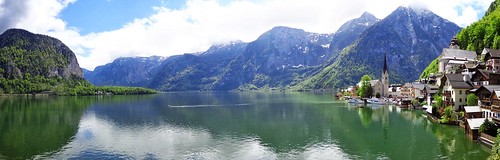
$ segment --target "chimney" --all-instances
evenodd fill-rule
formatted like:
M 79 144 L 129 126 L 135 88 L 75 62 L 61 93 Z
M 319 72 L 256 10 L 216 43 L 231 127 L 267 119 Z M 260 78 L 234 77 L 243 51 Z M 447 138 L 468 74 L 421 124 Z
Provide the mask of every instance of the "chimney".
M 465 82 L 469 82 L 471 78 L 469 74 L 463 74 L 463 81 Z

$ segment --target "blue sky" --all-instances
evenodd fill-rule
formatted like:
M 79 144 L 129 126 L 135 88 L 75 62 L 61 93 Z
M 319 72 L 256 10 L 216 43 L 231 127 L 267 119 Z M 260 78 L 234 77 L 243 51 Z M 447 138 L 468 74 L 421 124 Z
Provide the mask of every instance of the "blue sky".
M 340 0 L 0 0 L 0 31 L 10 28 L 22 28 L 35 33 L 45 34 L 58 38 L 74 51 L 81 67 L 92 70 L 97 66 L 112 62 L 115 58 L 124 57 L 149 56 L 157 55 L 166 57 L 180 54 L 201 52 L 216 44 L 223 44 L 238 40 L 249 42 L 254 40 L 263 33 L 276 26 L 286 26 L 316 33 L 334 33 L 344 22 L 358 17 L 365 11 L 372 13 L 378 18 L 384 18 L 399 6 L 410 6 L 416 8 L 424 8 L 463 27 L 467 26 L 481 18 L 493 0 L 356 0 L 352 1 Z
M 126 24 L 132 22 L 134 19 L 147 18 L 155 13 L 154 7 L 163 7 L 175 10 L 183 9 L 186 5 L 186 0 L 79 0 L 64 9 L 60 14 L 60 18 L 64 20 L 69 26 L 77 28 L 81 34 L 85 34 L 114 30 L 122 28 Z M 232 0 L 218 0 L 223 5 L 229 4 Z
M 167 1 L 157 0 L 80 0 L 70 5 L 60 13 L 60 17 L 67 22 L 68 25 L 78 28 L 81 34 L 87 34 L 91 32 L 99 32 L 119 29 L 125 24 L 131 22 L 137 18 L 146 18 L 154 14 L 153 6 L 162 6 L 174 9 L 179 9 L 185 6 L 185 0 L 171 0 Z

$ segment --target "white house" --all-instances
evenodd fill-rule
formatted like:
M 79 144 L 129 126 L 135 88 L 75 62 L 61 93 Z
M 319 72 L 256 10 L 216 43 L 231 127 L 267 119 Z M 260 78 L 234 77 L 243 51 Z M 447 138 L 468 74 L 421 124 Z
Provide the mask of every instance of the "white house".
M 468 78 L 468 77 L 461 74 L 445 74 L 442 79 L 441 86 L 443 93 L 443 100 L 449 105 L 453 105 L 455 109 L 457 109 L 461 106 L 465 106 L 466 104 L 466 98 L 469 92 L 469 90 L 473 88 L 473 87 Z

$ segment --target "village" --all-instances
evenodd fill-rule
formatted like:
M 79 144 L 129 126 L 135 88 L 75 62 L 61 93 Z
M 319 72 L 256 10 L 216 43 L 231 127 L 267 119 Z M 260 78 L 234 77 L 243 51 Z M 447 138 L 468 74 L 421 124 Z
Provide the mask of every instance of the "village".
M 497 130 L 500 123 L 500 50 L 484 48 L 481 54 L 477 55 L 475 51 L 461 50 L 457 39 L 453 37 L 448 48 L 443 48 L 441 55 L 439 57 L 437 73 L 431 73 L 425 78 L 420 79 L 414 82 L 402 84 L 389 84 L 389 71 L 387 65 L 386 57 L 384 57 L 384 63 L 381 79 L 360 81 L 357 85 L 342 90 L 343 97 L 348 103 L 382 105 L 393 104 L 405 109 L 416 109 L 423 110 L 429 119 L 437 123 L 448 125 L 457 125 L 464 129 L 464 132 L 469 139 L 479 142 L 490 147 L 494 144 L 497 134 Z M 370 86 L 370 96 L 362 95 L 363 84 Z

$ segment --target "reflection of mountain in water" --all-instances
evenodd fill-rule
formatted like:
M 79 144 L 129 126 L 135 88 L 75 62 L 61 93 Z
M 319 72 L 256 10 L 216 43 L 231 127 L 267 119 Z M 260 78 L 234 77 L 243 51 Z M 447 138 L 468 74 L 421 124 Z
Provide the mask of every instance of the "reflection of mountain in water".
M 47 153 L 58 150 L 63 146 L 69 142 L 76 132 L 78 127 L 79 122 L 84 109 L 89 104 L 88 101 L 71 97 L 53 97 L 33 98 L 16 97 L 12 98 L 0 98 L 0 159 L 4 158 L 11 159 L 29 159 L 38 154 Z
M 483 152 L 466 155 L 461 152 L 453 152 L 443 151 L 441 146 L 449 146 L 460 148 L 455 150 L 475 150 L 476 145 L 469 142 L 459 132 L 452 132 L 451 137 L 457 137 L 452 146 L 447 142 L 437 140 L 432 128 L 441 126 L 434 126 L 416 112 L 398 111 L 391 107 L 383 107 L 358 109 L 347 107 L 341 102 L 333 100 L 331 95 L 318 95 L 299 93 L 294 94 L 272 93 L 172 93 L 159 95 L 151 99 L 130 99 L 124 103 L 97 104 L 90 107 L 81 120 L 80 127 L 73 141 L 65 147 L 66 149 L 54 154 L 54 158 L 81 157 L 134 158 L 140 159 L 149 158 L 182 159 L 222 159 L 226 158 L 235 159 L 304 159 L 318 157 L 335 157 L 332 159 L 373 159 L 380 158 L 403 159 L 435 159 L 437 154 L 451 157 L 484 158 Z
M 77 131 L 81 119 L 84 112 L 90 105 L 109 104 L 137 99 L 147 99 L 148 96 L 105 96 L 101 97 L 6 97 L 0 97 L 0 159 L 20 159 L 45 158 L 42 155 L 50 156 L 51 154 L 60 150 L 66 145 L 72 141 Z

